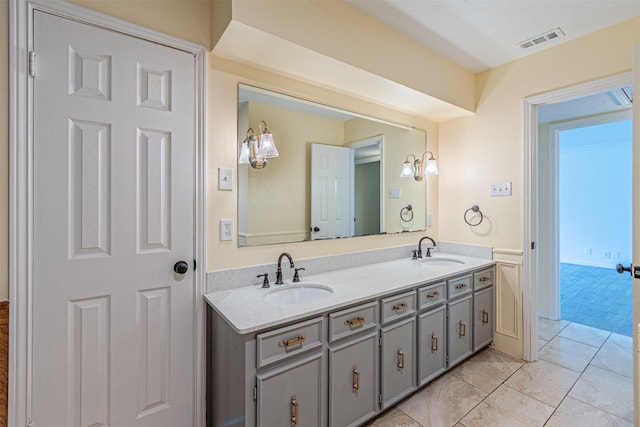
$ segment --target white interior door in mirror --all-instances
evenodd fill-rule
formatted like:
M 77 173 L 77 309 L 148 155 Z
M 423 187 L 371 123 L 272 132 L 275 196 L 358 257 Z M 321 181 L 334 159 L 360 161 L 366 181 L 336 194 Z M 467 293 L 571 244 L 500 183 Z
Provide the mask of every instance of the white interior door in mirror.
M 353 183 L 353 152 L 350 148 L 319 144 L 312 144 L 311 165 L 311 173 L 312 177 L 311 190 L 311 240 L 331 238 L 347 237 L 353 234 L 353 219 L 351 198 Z

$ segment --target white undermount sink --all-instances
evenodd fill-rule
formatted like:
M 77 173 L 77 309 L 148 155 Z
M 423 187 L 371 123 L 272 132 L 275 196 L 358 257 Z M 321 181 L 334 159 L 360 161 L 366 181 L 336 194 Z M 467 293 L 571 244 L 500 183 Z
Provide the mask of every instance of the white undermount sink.
M 422 263 L 423 262 L 427 263 L 432 266 L 452 266 L 462 264 L 464 264 L 464 261 L 455 258 L 435 257 L 427 257 L 422 259 Z
M 275 285 L 280 287 L 267 293 L 264 298 L 267 302 L 274 304 L 304 304 L 319 301 L 329 297 L 333 294 L 333 290 L 330 287 L 316 284 L 303 284 L 291 285 L 286 284 L 282 285 Z

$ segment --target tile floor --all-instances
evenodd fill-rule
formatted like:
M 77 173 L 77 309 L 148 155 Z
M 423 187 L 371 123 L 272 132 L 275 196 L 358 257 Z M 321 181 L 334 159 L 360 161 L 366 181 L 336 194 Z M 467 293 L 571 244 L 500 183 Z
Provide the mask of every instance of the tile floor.
M 566 321 L 551 321 L 539 318 L 539 361 L 532 363 L 518 361 L 491 349 L 484 350 L 440 377 L 367 424 L 371 427 L 473 427 L 478 426 L 487 427 L 548 426 L 552 427 L 597 426 L 633 426 L 632 381 L 632 341 L 629 337 Z
M 615 271 L 617 270 L 560 263 L 560 282 L 561 318 L 574 322 L 632 337 L 632 279 L 629 273 L 619 274 Z

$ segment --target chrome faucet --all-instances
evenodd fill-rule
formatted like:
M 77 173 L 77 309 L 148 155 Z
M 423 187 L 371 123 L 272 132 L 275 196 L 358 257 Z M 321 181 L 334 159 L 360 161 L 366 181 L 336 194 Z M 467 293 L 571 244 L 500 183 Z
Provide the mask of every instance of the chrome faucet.
M 293 260 L 290 254 L 284 252 L 279 255 L 277 263 L 276 279 L 275 284 L 277 285 L 282 284 L 284 283 L 282 279 L 282 267 L 281 269 L 282 258 L 284 257 L 288 258 L 290 264 L 290 268 L 295 268 Z
M 431 257 L 431 253 L 430 250 L 435 247 L 437 246 L 435 241 L 431 238 L 427 236 L 423 236 L 419 241 L 417 253 L 417 258 L 422 258 L 422 242 L 426 239 L 430 240 L 432 242 L 433 246 L 428 248 L 427 249 L 425 257 Z

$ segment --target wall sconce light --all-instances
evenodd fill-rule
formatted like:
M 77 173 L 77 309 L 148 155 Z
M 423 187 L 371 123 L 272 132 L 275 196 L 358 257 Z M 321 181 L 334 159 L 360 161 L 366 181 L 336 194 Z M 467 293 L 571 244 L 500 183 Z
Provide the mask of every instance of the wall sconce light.
M 432 152 L 426 151 L 419 159 L 413 154 L 409 154 L 406 158 L 401 171 L 400 177 L 410 178 L 413 177 L 417 181 L 422 181 L 424 175 L 437 175 L 439 173 L 436 160 L 434 157 Z M 411 156 L 413 159 L 413 164 L 408 160 Z M 425 160 L 427 153 L 430 156 Z
M 267 158 L 279 157 L 279 154 L 272 135 L 268 129 L 265 121 L 261 121 L 259 126 L 261 133 L 259 139 L 254 133 L 252 128 L 248 129 L 244 140 L 241 145 L 240 153 L 238 161 L 239 164 L 250 164 L 255 169 L 264 169 L 267 165 Z

